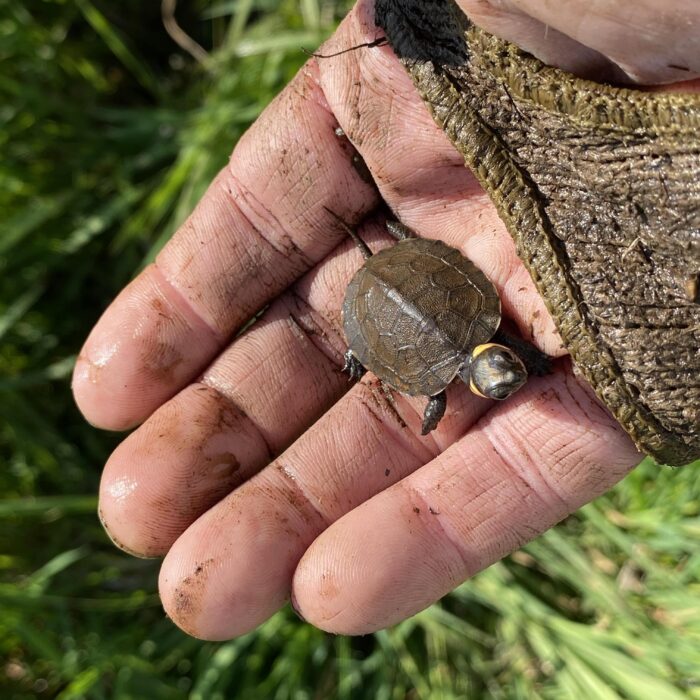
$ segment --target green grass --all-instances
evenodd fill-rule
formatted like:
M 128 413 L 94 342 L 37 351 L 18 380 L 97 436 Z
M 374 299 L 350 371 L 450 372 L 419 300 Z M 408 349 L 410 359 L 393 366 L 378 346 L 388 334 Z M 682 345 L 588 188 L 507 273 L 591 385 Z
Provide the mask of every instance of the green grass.
M 0 698 L 292 698 L 508 698 L 675 699 L 700 697 L 700 469 L 674 471 L 646 463 L 609 494 L 508 559 L 473 579 L 440 604 L 391 630 L 360 639 L 334 638 L 301 623 L 286 609 L 253 634 L 227 643 L 203 643 L 184 636 L 164 617 L 155 592 L 158 563 L 131 558 L 112 548 L 95 519 L 95 495 L 101 467 L 118 438 L 89 428 L 73 407 L 68 384 L 72 362 L 89 328 L 107 303 L 173 232 L 227 158 L 229 147 L 306 59 L 297 47 L 315 47 L 346 9 L 332 0 L 248 0 L 179 3 L 178 20 L 209 56 L 200 63 L 178 48 L 162 28 L 159 3 L 0 0 L 0 461 Z M 285 41 L 269 42 L 273 28 Z

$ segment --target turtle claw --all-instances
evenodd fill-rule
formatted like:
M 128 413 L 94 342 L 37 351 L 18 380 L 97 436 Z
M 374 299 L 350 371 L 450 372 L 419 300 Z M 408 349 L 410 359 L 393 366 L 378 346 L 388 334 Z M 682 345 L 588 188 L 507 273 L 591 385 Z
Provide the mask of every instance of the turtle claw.
M 366 369 L 364 367 L 355 356 L 349 348 L 344 355 L 344 365 L 342 371 L 348 373 L 350 380 L 359 379 L 366 373 Z
M 438 423 L 444 415 L 446 408 L 446 393 L 443 391 L 438 394 L 430 398 L 424 412 L 424 419 L 423 421 L 421 435 L 425 436 L 437 427 Z

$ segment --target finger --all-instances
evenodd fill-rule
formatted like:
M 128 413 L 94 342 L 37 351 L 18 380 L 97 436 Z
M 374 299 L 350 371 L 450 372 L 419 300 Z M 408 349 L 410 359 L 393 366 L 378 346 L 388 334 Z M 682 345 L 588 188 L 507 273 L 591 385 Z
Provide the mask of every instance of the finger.
M 215 180 L 196 209 L 150 267 L 128 286 L 99 320 L 81 352 L 72 381 L 77 403 L 89 421 L 106 428 L 121 429 L 139 422 L 201 372 L 234 331 L 256 311 L 327 254 L 337 244 L 343 234 L 324 206 L 353 221 L 377 204 L 376 191 L 362 180 L 333 130 L 338 126 L 321 92 L 313 62 L 304 68 L 240 141 L 228 165 Z
M 214 640 L 234 637 L 255 628 L 282 606 L 289 597 L 292 573 L 307 547 L 331 522 L 424 464 L 459 435 L 488 408 L 489 402 L 469 395 L 466 387 L 448 389 L 448 413 L 430 438 L 420 438 L 420 408 L 426 404 L 396 396 L 396 407 L 389 405 L 376 380 L 366 379 L 357 385 L 276 460 L 197 519 L 172 546 L 163 562 L 159 583 L 163 605 L 173 621 L 193 636 Z
M 266 462 L 267 446 L 253 423 L 238 407 L 213 389 L 203 384 L 192 384 L 169 401 L 117 448 L 108 461 L 101 480 L 98 513 L 103 526 L 116 546 L 135 556 L 152 557 L 164 554 L 169 546 L 196 516 L 248 478 Z
M 196 518 L 268 463 L 319 417 L 352 385 L 341 369 L 346 346 L 342 335 L 339 312 L 346 284 L 363 259 L 350 240 L 278 300 L 252 328 L 234 342 L 206 371 L 200 381 L 187 387 L 160 408 L 116 449 L 105 466 L 100 487 L 100 518 L 114 542 L 124 550 L 140 556 L 161 556 Z M 386 245 L 388 237 L 377 225 L 362 227 L 362 237 L 374 245 L 380 237 Z
M 652 0 L 630 3 L 613 0 L 602 0 L 592 3 L 587 0 L 575 0 L 564 3 L 543 3 L 536 0 L 457 0 L 459 4 L 474 22 L 489 31 L 513 42 L 535 55 L 548 64 L 557 66 L 576 74 L 601 80 L 632 82 L 643 84 L 668 83 L 700 77 L 700 5 L 676 0 L 660 5 Z
M 560 338 L 549 314 L 529 275 L 517 256 L 513 241 L 488 198 L 444 133 L 435 125 L 406 73 L 389 48 L 385 47 L 358 51 L 319 61 L 320 82 L 329 104 L 343 129 L 365 160 L 384 198 L 402 221 L 426 237 L 438 238 L 460 249 L 482 269 L 498 288 L 505 314 L 515 320 L 522 334 L 550 355 L 564 354 Z M 338 33 L 329 42 L 323 53 L 328 53 L 369 41 L 375 34 L 373 5 L 362 0 L 355 8 Z
M 429 464 L 353 510 L 321 534 L 306 552 L 294 575 L 294 597 L 303 617 L 324 630 L 346 634 L 363 634 L 389 626 L 425 608 L 461 582 L 533 538 L 588 501 L 607 490 L 641 459 L 629 439 L 596 400 L 570 373 L 558 373 L 551 377 L 535 380 L 503 406 L 491 411 L 463 438 Z

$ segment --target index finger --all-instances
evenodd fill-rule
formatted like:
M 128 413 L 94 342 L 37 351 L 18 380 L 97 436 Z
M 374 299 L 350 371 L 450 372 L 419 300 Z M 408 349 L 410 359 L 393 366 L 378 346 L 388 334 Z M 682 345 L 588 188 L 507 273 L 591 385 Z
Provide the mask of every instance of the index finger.
M 221 171 L 193 213 L 149 267 L 131 282 L 101 317 L 81 351 L 73 376 L 73 390 L 79 407 L 89 421 L 104 428 L 122 429 L 142 421 L 207 366 L 235 331 L 261 307 L 329 253 L 344 235 L 324 207 L 330 208 L 349 222 L 358 219 L 378 204 L 377 191 L 363 180 L 353 166 L 349 146 L 334 134 L 338 125 L 319 85 L 316 63 L 310 61 L 239 142 L 227 167 Z

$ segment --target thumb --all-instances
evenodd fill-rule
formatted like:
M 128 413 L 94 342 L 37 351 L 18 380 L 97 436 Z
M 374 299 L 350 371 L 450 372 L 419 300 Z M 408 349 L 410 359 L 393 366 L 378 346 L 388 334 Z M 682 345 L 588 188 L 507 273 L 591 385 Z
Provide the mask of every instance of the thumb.
M 668 0 L 661 4 L 654 0 L 639 0 L 633 3 L 622 0 L 569 0 L 565 2 L 534 0 L 457 0 L 458 4 L 475 23 L 490 32 L 515 43 L 548 64 L 591 79 L 621 83 L 659 84 L 690 80 L 700 76 L 700 3 L 683 0 Z

